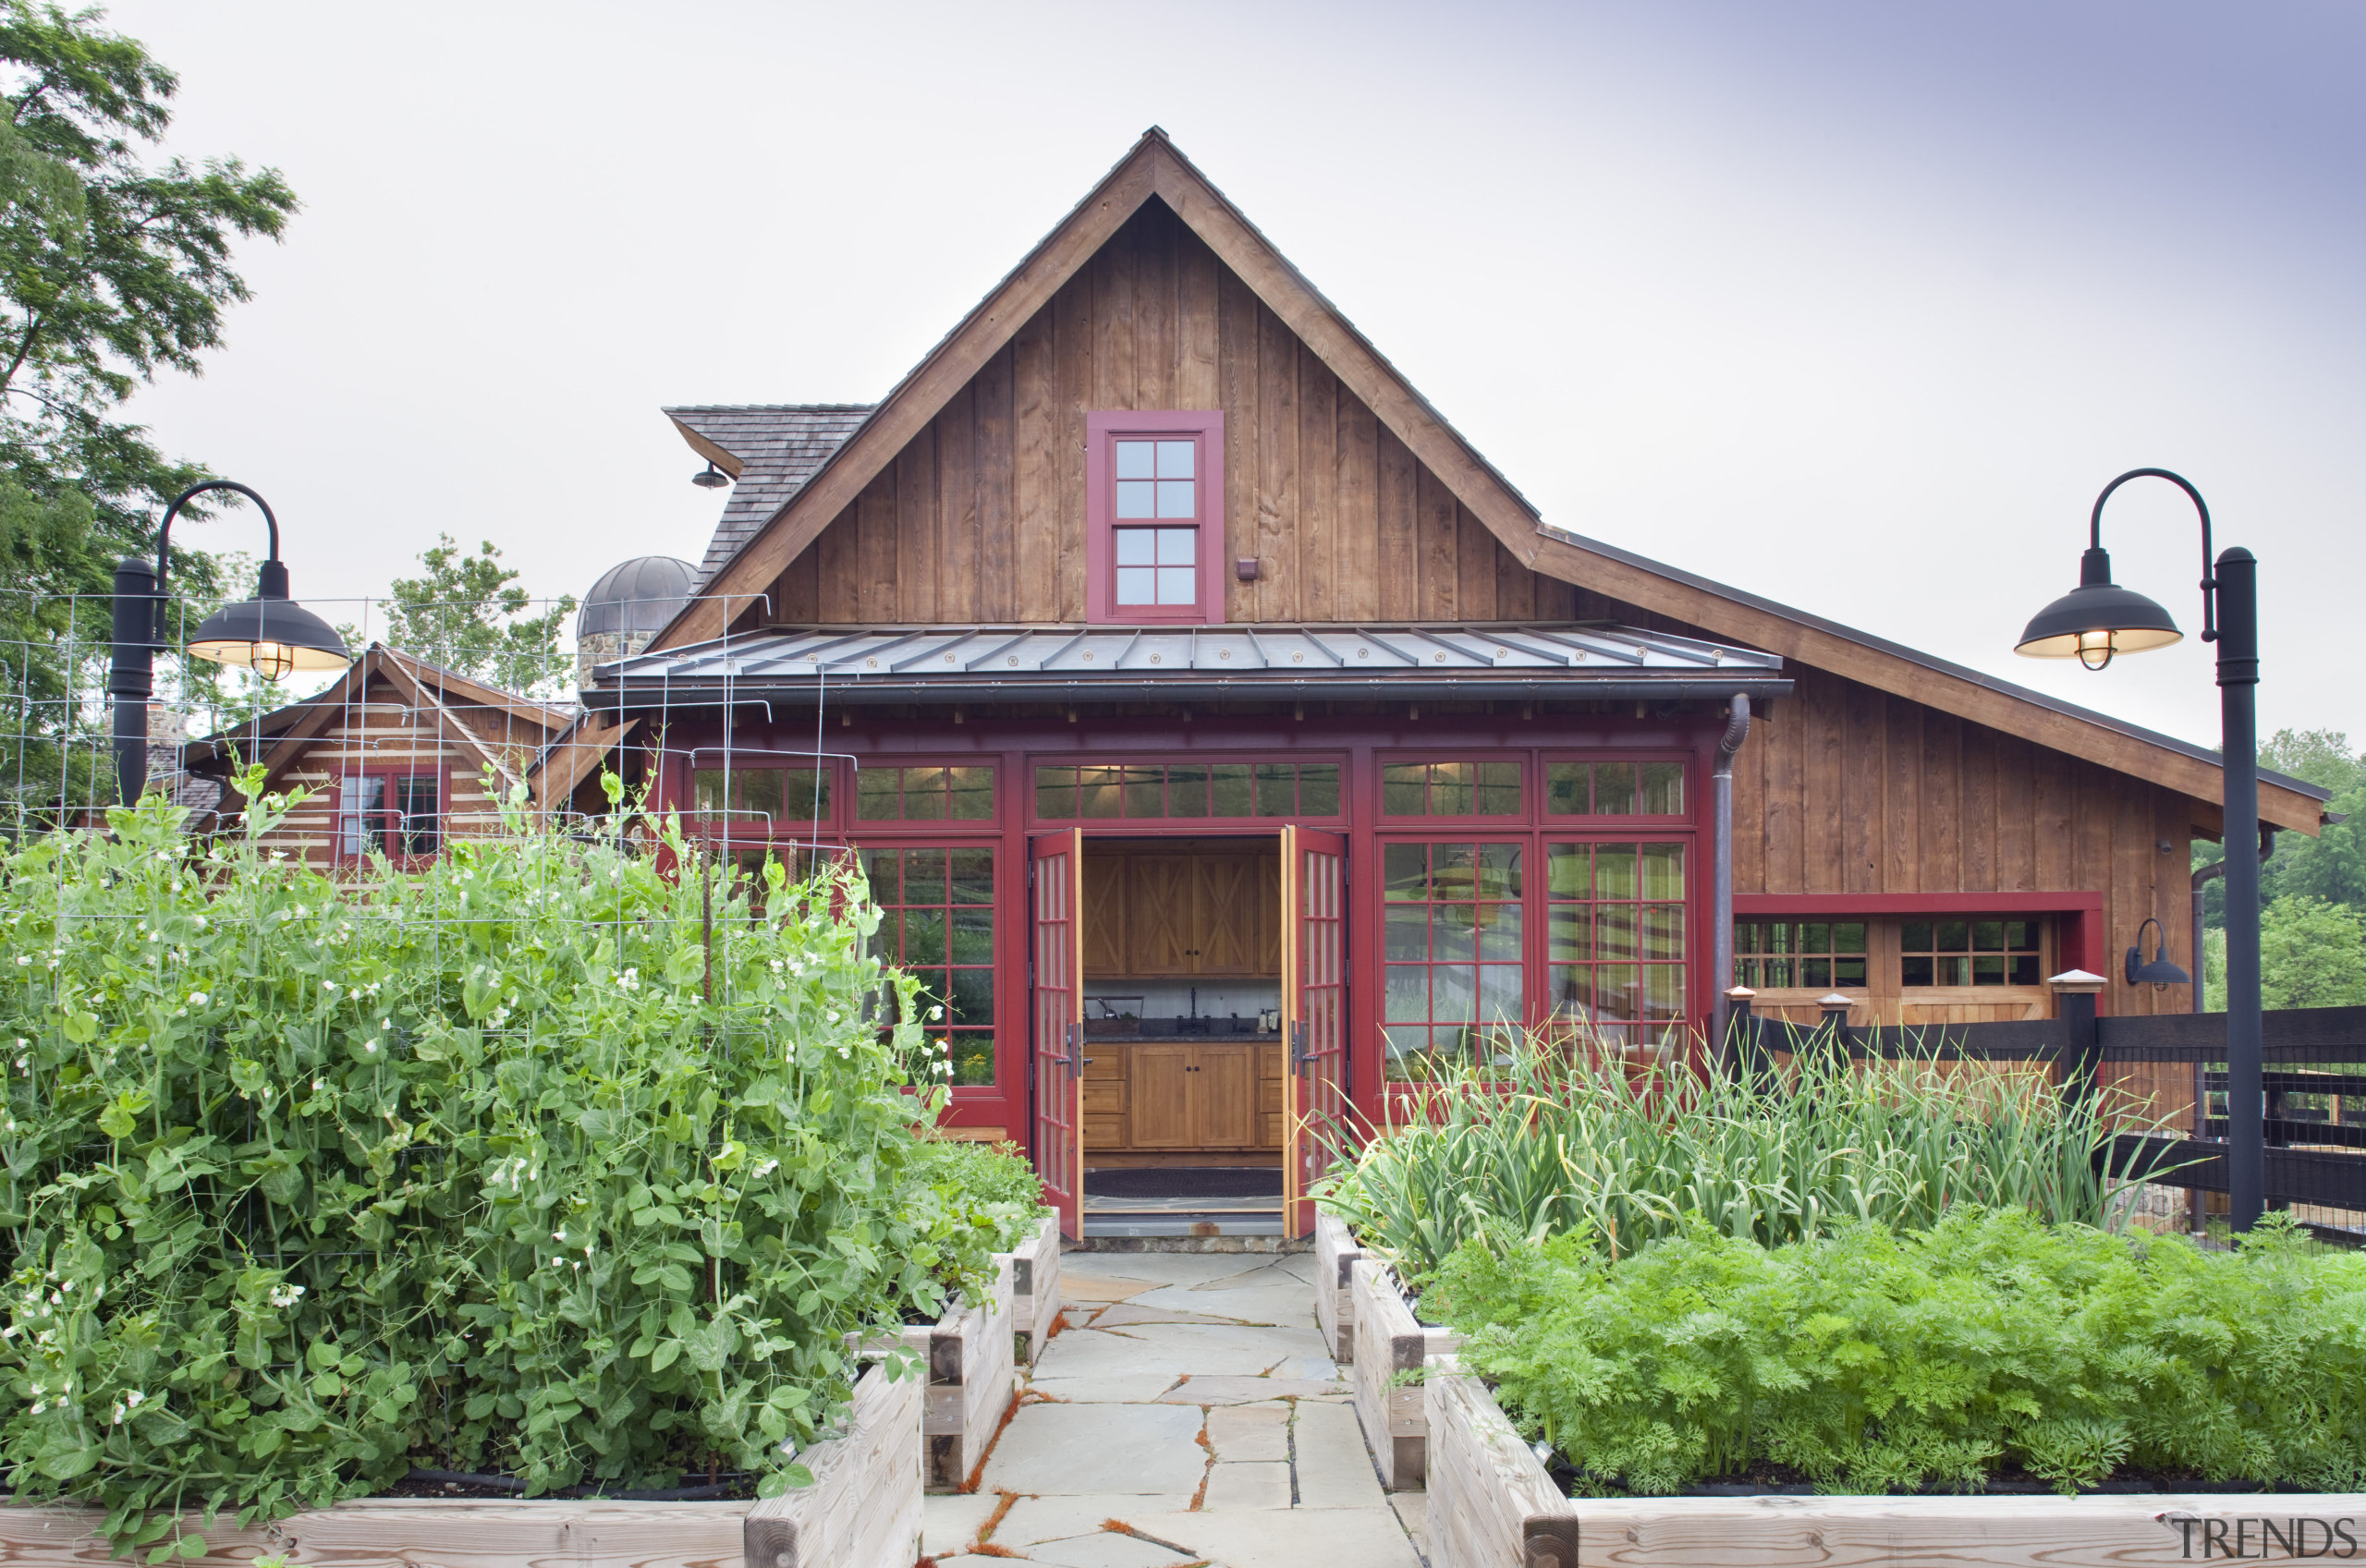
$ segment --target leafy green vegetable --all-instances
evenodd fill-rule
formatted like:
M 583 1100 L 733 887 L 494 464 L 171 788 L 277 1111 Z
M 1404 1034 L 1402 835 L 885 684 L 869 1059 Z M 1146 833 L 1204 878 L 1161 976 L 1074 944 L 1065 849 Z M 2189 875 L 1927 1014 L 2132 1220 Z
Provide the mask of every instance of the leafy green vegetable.
M 2273 1216 L 2235 1252 L 2206 1252 L 2181 1239 L 2043 1223 L 2029 1213 L 1958 1207 L 1929 1229 L 1900 1234 L 1862 1222 L 1772 1249 L 1689 1218 L 1679 1232 L 1613 1261 L 1575 1232 L 1538 1246 L 1469 1241 L 1447 1262 L 1423 1304 L 1469 1334 L 1464 1365 L 1493 1380 L 1508 1413 L 1567 1456 L 1590 1490 L 1665 1493 L 1763 1461 L 1793 1466 L 1834 1491 L 1974 1488 L 1998 1464 L 2019 1464 L 2068 1493 L 2127 1462 L 2152 1470 L 2347 1492 L 2366 1484 L 2366 1256 L 2311 1250 L 2287 1219 Z
M 1959 1203 L 2029 1209 L 2047 1219 L 2104 1224 L 2136 1173 L 2099 1175 L 2094 1156 L 2115 1133 L 2145 1124 L 2113 1095 L 2076 1101 L 2026 1068 L 1957 1070 L 1927 1056 L 1870 1067 L 1805 1046 L 1779 1071 L 1749 1071 L 1718 1062 L 1647 1071 L 1542 1034 L 1512 1041 L 1494 1062 L 1448 1065 L 1409 1087 L 1428 1113 L 1359 1141 L 1352 1127 L 1331 1129 L 1337 1172 L 1318 1197 L 1417 1284 L 1480 1231 L 1534 1241 L 1567 1232 L 1616 1256 L 1684 1229 L 1696 1215 L 1719 1233 L 1771 1244 L 1818 1234 L 1850 1220 L 1923 1226 Z
M 696 855 L 671 826 L 626 811 L 605 834 L 576 839 L 512 822 L 499 837 L 455 840 L 434 866 L 327 880 L 262 843 L 302 802 L 273 797 L 250 809 L 244 841 L 200 849 L 180 835 L 181 813 L 155 797 L 111 816 L 115 835 L 57 834 L 0 852 L 0 1220 L 16 1258 L 0 1313 L 0 1444 L 20 1496 L 69 1495 L 104 1505 L 117 1546 L 154 1544 L 152 1510 L 226 1506 L 266 1516 L 381 1489 L 414 1465 L 517 1475 L 537 1493 L 588 1480 L 650 1488 L 716 1467 L 757 1473 L 768 1492 L 795 1481 L 794 1452 L 823 1432 L 849 1392 L 846 1338 L 941 1311 L 952 1291 L 985 1279 L 1004 1194 L 907 1206 L 944 1176 L 947 1157 L 923 1134 L 944 1097 L 918 1027 L 869 1021 L 914 1015 L 914 986 L 867 954 L 879 916 L 851 867 L 795 885 L 779 866 L 715 886 L 710 922 L 701 877 L 666 874 Z

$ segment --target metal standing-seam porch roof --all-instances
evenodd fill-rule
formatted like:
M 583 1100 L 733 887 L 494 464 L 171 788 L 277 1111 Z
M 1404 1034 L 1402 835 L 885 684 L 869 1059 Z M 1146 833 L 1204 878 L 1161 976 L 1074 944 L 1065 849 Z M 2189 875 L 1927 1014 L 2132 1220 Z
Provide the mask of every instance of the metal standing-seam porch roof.
M 1789 692 L 1779 656 L 1604 623 L 1380 625 L 1237 624 L 1143 627 L 1062 625 L 782 628 L 616 661 L 599 667 L 583 699 L 596 710 L 633 709 L 657 701 L 686 703 L 825 694 L 828 701 L 853 704 L 914 701 L 1233 700 L 1378 698 L 1723 699 L 1739 691 L 1768 699 Z

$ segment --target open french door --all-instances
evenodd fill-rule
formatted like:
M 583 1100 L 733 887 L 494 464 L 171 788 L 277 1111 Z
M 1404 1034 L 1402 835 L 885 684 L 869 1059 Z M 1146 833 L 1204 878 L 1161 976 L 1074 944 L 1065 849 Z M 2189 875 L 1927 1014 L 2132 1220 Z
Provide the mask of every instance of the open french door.
M 1081 1128 L 1083 1013 L 1081 984 L 1081 830 L 1071 829 L 1037 836 L 1031 844 L 1031 1034 L 1030 1063 L 1033 1121 L 1032 1155 L 1046 1203 L 1056 1209 L 1063 1236 L 1080 1238 L 1082 1169 Z
M 1290 1059 L 1285 1080 L 1285 1231 L 1293 1237 L 1311 1234 L 1315 1209 L 1308 1191 L 1329 1168 L 1331 1141 L 1344 1133 L 1349 1102 L 1346 1047 L 1346 841 L 1343 835 L 1289 825 L 1282 828 L 1282 1003 Z

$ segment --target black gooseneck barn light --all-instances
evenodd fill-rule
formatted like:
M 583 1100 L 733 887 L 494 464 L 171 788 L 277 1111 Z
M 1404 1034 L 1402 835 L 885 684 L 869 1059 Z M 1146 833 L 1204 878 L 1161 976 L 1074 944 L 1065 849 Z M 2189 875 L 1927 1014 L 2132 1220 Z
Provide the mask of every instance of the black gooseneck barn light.
M 2177 485 L 2195 504 L 2202 534 L 2204 641 L 2216 643 L 2222 720 L 2223 832 L 2229 846 L 2247 844 L 2258 820 L 2255 699 L 2259 666 L 2256 559 L 2246 548 L 2231 547 L 2212 560 L 2211 515 L 2194 485 L 2172 471 L 2147 467 L 2118 475 L 2096 497 L 2079 587 L 2043 609 L 2025 629 L 2015 651 L 2038 658 L 2077 658 L 2090 670 L 2102 670 L 2117 655 L 2167 646 L 2181 637 L 2168 613 L 2153 600 L 2111 584 L 2108 557 L 2101 545 L 2100 522 L 2104 504 L 2119 487 L 2137 478 L 2159 478 Z M 2228 853 L 2225 860 L 2226 942 L 2226 1036 L 2230 1223 L 2247 1232 L 2263 1212 L 2263 1101 L 2260 970 L 2259 863 L 2249 854 Z
M 2165 932 L 2157 918 L 2148 918 L 2140 927 L 2134 945 L 2127 953 L 2124 965 L 2124 975 L 2129 986 L 2149 983 L 2158 988 L 2172 984 L 2189 984 L 2192 977 L 2168 958 L 2165 947 Z M 2147 927 L 2155 930 L 2154 956 L 2148 962 L 2142 958 L 2142 934 Z
M 717 468 L 711 459 L 703 470 L 693 475 L 691 482 L 699 487 L 710 489 L 728 487 L 733 481 L 731 478 Z
M 135 557 L 121 561 L 115 572 L 110 693 L 115 700 L 113 731 L 119 801 L 135 804 L 147 784 L 147 707 L 152 689 L 152 655 L 164 649 L 165 581 L 167 574 L 169 529 L 176 516 L 194 496 L 213 491 L 233 491 L 255 503 L 268 526 L 269 548 L 253 598 L 221 608 L 201 624 L 186 647 L 186 653 L 219 663 L 248 667 L 273 682 L 294 671 L 342 670 L 351 659 L 339 636 L 321 619 L 289 599 L 287 572 L 280 558 L 276 517 L 260 493 L 238 481 L 210 480 L 190 487 L 172 501 L 159 528 L 155 564 Z

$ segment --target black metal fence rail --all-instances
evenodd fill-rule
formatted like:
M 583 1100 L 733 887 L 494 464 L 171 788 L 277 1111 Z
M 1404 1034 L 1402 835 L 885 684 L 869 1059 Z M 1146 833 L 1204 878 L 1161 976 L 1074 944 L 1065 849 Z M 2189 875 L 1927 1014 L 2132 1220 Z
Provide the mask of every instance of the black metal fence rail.
M 1897 1026 L 1851 1026 L 1836 1007 L 1812 1027 L 1755 1015 L 1745 1001 L 1733 1007 L 1731 1048 L 1744 1063 L 1763 1066 L 1784 1056 L 1819 1051 L 1843 1052 L 1855 1060 L 1925 1060 L 2043 1064 L 2076 1093 L 2092 1094 L 2104 1068 L 2114 1064 L 2192 1064 L 2200 1095 L 2225 1091 L 2226 1021 L 2223 1013 L 2095 1017 L 2092 995 L 2064 993 L 2057 1017 L 2038 1020 Z M 2265 1198 L 2274 1208 L 2300 1204 L 2366 1213 L 2366 1122 L 2338 1124 L 2292 1112 L 2290 1095 L 2329 1095 L 2366 1100 L 2366 1006 L 2270 1011 L 2263 1015 L 2263 1063 L 2284 1070 L 2265 1073 Z M 2199 1136 L 2122 1134 L 2106 1156 L 2116 1172 L 2168 1170 L 2164 1184 L 2217 1193 L 2229 1190 L 2226 1118 L 2203 1117 Z M 2311 1224 L 2318 1235 L 2351 1243 L 2366 1241 L 2366 1233 Z

